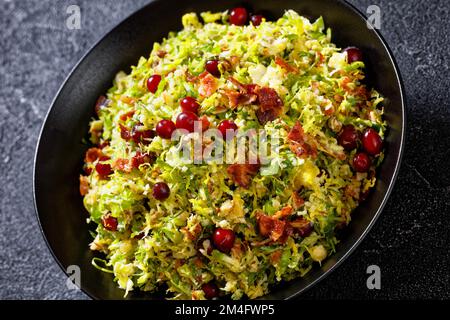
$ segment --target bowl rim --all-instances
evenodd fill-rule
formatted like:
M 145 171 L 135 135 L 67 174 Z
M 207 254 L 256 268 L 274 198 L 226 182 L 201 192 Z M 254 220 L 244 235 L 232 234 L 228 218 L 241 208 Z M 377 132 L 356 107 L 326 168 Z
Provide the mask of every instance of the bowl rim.
M 393 173 L 386 191 L 377 209 L 372 218 L 361 234 L 344 254 L 328 269 L 302 288 L 290 295 L 285 297 L 284 300 L 289 300 L 297 297 L 310 289 L 320 282 L 339 267 L 355 250 L 365 238 L 377 221 L 387 202 L 396 182 L 400 169 L 405 147 L 406 117 L 406 110 L 407 106 L 404 83 L 394 56 L 386 41 L 377 28 L 371 28 L 383 46 L 388 55 L 389 61 L 393 67 L 399 89 L 401 113 L 402 117 L 401 122 L 399 148 L 395 163 Z M 35 213 L 41 234 L 53 258 L 64 273 L 68 278 L 70 276 L 56 255 L 49 242 L 42 225 L 37 202 L 36 190 L 37 170 L 36 171 L 42 136 L 44 131 L 47 126 L 48 119 L 54 107 L 56 101 L 75 71 L 79 66 L 96 48 L 103 40 L 139 12 L 145 8 L 163 0 L 151 0 L 138 8 L 122 19 L 107 31 L 102 34 L 75 63 L 61 84 L 50 104 L 40 128 L 34 154 L 33 163 L 32 183 L 33 203 Z M 342 5 L 368 23 L 367 17 L 354 5 L 345 0 L 331 0 Z M 100 298 L 80 285 L 78 288 L 91 299 L 100 300 Z M 257 299 L 264 298 L 264 296 Z

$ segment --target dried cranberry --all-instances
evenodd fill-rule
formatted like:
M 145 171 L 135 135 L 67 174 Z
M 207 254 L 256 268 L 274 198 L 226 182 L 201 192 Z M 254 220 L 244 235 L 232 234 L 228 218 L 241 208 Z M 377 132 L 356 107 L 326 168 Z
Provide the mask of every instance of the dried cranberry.
M 157 91 L 159 84 L 161 80 L 161 76 L 157 74 L 150 76 L 147 81 L 147 88 L 149 92 L 154 93 Z
M 151 142 L 149 140 L 155 137 L 155 132 L 152 130 L 145 130 L 144 131 L 143 126 L 140 122 L 139 124 L 134 125 L 131 131 L 130 136 L 132 140 L 136 143 L 138 143 L 142 142 L 143 144 L 147 144 Z
M 214 244 L 216 248 L 217 248 L 221 251 L 227 253 L 231 250 L 234 244 L 235 240 L 235 235 L 233 231 L 229 229 L 225 229 L 219 228 L 214 231 L 212 238 Z
M 163 119 L 164 120 L 159 121 L 157 125 L 156 126 L 156 132 L 158 135 L 159 136 L 164 139 L 171 139 L 172 135 L 172 133 L 176 130 L 176 126 L 175 125 L 171 120 L 167 120 Z
M 234 135 L 234 130 L 235 132 L 238 128 L 236 124 L 233 121 L 229 120 L 223 120 L 218 126 L 217 128 L 221 133 L 224 139 L 230 138 L 228 139 L 231 139 Z M 229 131 L 228 138 L 227 135 L 227 129 Z
M 191 112 L 197 114 L 199 114 L 198 113 L 200 106 L 198 102 L 197 102 L 195 98 L 188 96 L 184 98 L 180 101 L 180 104 L 183 112 Z
M 367 172 L 370 168 L 371 164 L 371 160 L 367 154 L 363 152 L 360 152 L 355 155 L 353 159 L 353 165 L 354 169 L 358 172 Z
M 120 132 L 121 138 L 127 141 L 129 141 L 130 140 L 132 135 L 129 129 L 128 128 L 121 124 L 119 124 L 120 130 Z
M 358 48 L 354 47 L 349 47 L 343 50 L 347 53 L 347 62 L 350 64 L 357 61 L 362 61 L 363 59 L 362 51 Z
M 202 285 L 202 289 L 206 298 L 208 299 L 212 299 L 218 297 L 220 292 L 219 289 L 214 283 L 210 282 Z
M 158 200 L 164 200 L 168 198 L 170 194 L 170 189 L 168 185 L 164 182 L 159 182 L 154 185 L 152 193 L 154 198 Z
M 230 13 L 230 23 L 234 25 L 242 26 L 246 24 L 248 18 L 248 14 L 246 9 L 242 7 L 235 7 L 237 8 L 233 8 Z
M 354 127 L 353 125 L 347 125 L 345 126 L 344 126 L 341 132 L 338 137 L 338 143 L 345 149 L 349 151 L 354 149 L 358 146 L 359 135 L 357 131 Z
M 95 111 L 98 117 L 100 114 L 101 109 L 102 109 L 107 106 L 109 101 L 108 100 L 105 96 L 101 95 L 100 95 L 97 100 L 95 106 Z
M 365 151 L 371 155 L 376 155 L 380 153 L 382 149 L 383 142 L 381 138 L 377 132 L 372 128 L 368 128 L 364 133 L 362 139 L 362 144 Z
M 219 61 L 214 59 L 215 60 L 208 60 L 205 65 L 205 68 L 207 72 L 208 72 L 215 77 L 219 78 L 221 75 L 220 71 L 218 67 L 219 65 Z
M 179 129 L 184 129 L 188 131 L 189 132 L 193 132 L 195 123 L 198 119 L 197 115 L 191 112 L 182 112 L 177 116 L 176 123 L 176 127 Z
M 112 173 L 112 169 L 110 164 L 101 162 L 109 160 L 109 157 L 101 157 L 95 166 L 95 168 L 97 172 L 101 178 L 104 178 L 108 176 Z
M 146 153 L 144 153 L 144 154 L 139 151 L 137 151 L 135 155 L 132 157 L 131 162 L 131 167 L 136 169 L 140 167 L 139 166 L 145 163 L 149 163 L 153 161 L 151 160 L 154 160 L 154 155 Z
M 104 228 L 110 231 L 116 231 L 117 229 L 118 224 L 118 220 L 111 215 L 112 214 L 108 214 L 104 216 L 103 216 L 101 221 Z
M 261 23 L 264 17 L 262 16 L 264 15 L 252 15 L 250 20 L 254 27 L 255 26 L 259 26 Z

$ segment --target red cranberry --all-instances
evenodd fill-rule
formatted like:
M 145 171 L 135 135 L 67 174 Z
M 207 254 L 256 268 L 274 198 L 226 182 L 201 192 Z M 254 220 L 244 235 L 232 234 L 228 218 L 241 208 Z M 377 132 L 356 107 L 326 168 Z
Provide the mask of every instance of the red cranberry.
M 308 223 L 302 228 L 296 229 L 297 233 L 303 238 L 307 237 L 311 234 L 314 229 L 313 225 L 312 223 Z
M 105 96 L 101 95 L 100 95 L 97 100 L 95 106 L 95 111 L 98 117 L 100 114 L 101 109 L 102 109 L 107 106 L 108 102 L 108 100 Z
M 161 76 L 157 74 L 150 76 L 147 81 L 147 85 L 148 91 L 152 92 L 150 93 L 154 93 L 157 91 L 158 87 L 159 84 L 161 80 Z
M 338 143 L 346 150 L 352 150 L 356 148 L 358 143 L 359 137 L 359 135 L 357 131 L 354 127 L 353 125 L 348 125 L 344 126 L 341 132 L 338 137 Z
M 180 101 L 180 104 L 183 112 L 191 112 L 197 114 L 199 114 L 198 113 L 200 106 L 198 102 L 197 102 L 195 98 L 188 96 L 184 98 Z
M 382 148 L 383 142 L 377 131 L 372 128 L 368 128 L 364 133 L 362 139 L 362 144 L 365 151 L 371 155 L 376 155 L 380 153 Z
M 362 61 L 363 59 L 362 51 L 358 48 L 354 47 L 349 47 L 343 50 L 346 52 L 347 52 L 347 62 L 350 64 L 356 61 Z
M 110 231 L 116 231 L 117 229 L 118 224 L 118 220 L 111 215 L 112 214 L 108 214 L 104 216 L 103 216 L 101 221 L 104 228 Z
M 112 173 L 112 169 L 110 164 L 106 163 L 102 163 L 102 161 L 106 161 L 109 160 L 109 157 L 101 157 L 95 166 L 95 168 L 97 172 L 100 176 L 102 178 L 104 178 L 108 176 Z
M 227 137 L 227 130 L 233 131 L 233 134 L 229 134 L 227 138 L 232 138 L 234 135 L 234 130 L 235 132 L 238 128 L 236 124 L 233 121 L 229 120 L 224 120 L 218 125 L 218 129 L 221 133 L 224 139 L 226 139 Z
M 215 298 L 219 296 L 219 289 L 214 283 L 210 282 L 202 285 L 202 289 L 204 292 L 205 296 L 207 299 L 211 299 Z
M 363 152 L 360 152 L 355 155 L 353 159 L 353 165 L 354 169 L 358 172 L 367 172 L 369 169 L 371 165 L 371 160 L 367 154 Z
M 159 136 L 164 139 L 171 139 L 172 135 L 172 134 L 176 129 L 176 127 L 172 120 L 160 120 L 156 126 L 156 132 L 158 135 Z
M 136 143 L 143 142 L 141 143 L 148 144 L 150 139 L 154 138 L 155 134 L 156 133 L 152 130 L 143 130 L 143 125 L 139 123 L 134 126 L 133 127 L 130 134 L 131 139 Z
M 123 125 L 121 124 L 119 124 L 120 128 L 120 132 L 121 138 L 127 141 L 131 139 L 131 133 L 129 129 Z
M 218 67 L 219 65 L 219 61 L 217 60 L 208 60 L 205 65 L 205 68 L 207 72 L 208 72 L 215 77 L 219 78 L 221 75 L 220 71 Z
M 251 22 L 253 25 L 254 26 L 259 26 L 261 24 L 263 17 L 264 19 L 263 15 L 252 15 L 251 18 Z
M 139 168 L 139 166 L 145 163 L 152 163 L 150 162 L 154 161 L 154 154 L 144 153 L 144 154 L 139 151 L 137 151 L 135 155 L 131 158 L 131 167 L 134 168 Z
M 160 200 L 164 200 L 168 198 L 170 194 L 170 189 L 168 185 L 164 182 L 157 182 L 153 187 L 153 189 L 152 194 L 155 199 Z
M 97 148 L 102 149 L 109 146 L 110 145 L 109 141 L 105 141 L 101 143 L 97 146 L 99 147 Z
M 154 130 L 148 129 L 150 130 L 146 130 L 142 131 L 141 138 L 141 142 L 145 145 L 147 145 L 152 142 L 150 141 L 156 136 L 156 132 Z
M 176 123 L 176 127 L 179 129 L 184 129 L 190 132 L 194 132 L 194 125 L 195 121 L 199 121 L 197 115 L 191 112 L 182 112 L 177 116 Z
M 225 229 L 219 228 L 214 231 L 212 239 L 214 244 L 220 251 L 227 253 L 230 252 L 230 251 L 234 244 L 235 239 L 235 235 L 233 231 L 229 229 Z
M 237 8 L 233 8 L 230 13 L 230 23 L 234 25 L 242 26 L 246 24 L 248 16 L 247 10 L 245 8 L 241 7 L 235 7 Z

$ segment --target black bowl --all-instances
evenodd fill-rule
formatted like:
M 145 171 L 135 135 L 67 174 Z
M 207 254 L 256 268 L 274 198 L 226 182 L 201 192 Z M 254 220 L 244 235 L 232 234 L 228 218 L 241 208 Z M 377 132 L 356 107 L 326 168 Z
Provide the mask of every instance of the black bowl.
M 34 188 L 35 206 L 43 233 L 53 255 L 64 271 L 70 265 L 78 265 L 81 269 L 81 289 L 95 299 L 122 299 L 124 293 L 113 281 L 111 275 L 98 270 L 91 265 L 93 254 L 87 247 L 91 240 L 86 223 L 87 214 L 78 191 L 78 176 L 81 171 L 83 155 L 87 147 L 81 141 L 86 135 L 96 99 L 109 88 L 116 73 L 121 70 L 129 71 L 141 56 L 149 56 L 153 41 L 160 41 L 170 31 L 181 30 L 181 15 L 187 12 L 222 11 L 242 3 L 231 1 L 215 1 L 193 0 L 189 1 L 159 0 L 151 3 L 128 18 L 106 35 L 79 62 L 62 86 L 53 102 L 42 129 L 35 158 L 34 177 Z M 386 157 L 379 171 L 376 187 L 367 200 L 353 213 L 353 220 L 343 235 L 336 254 L 327 260 L 322 267 L 313 269 L 307 276 L 276 286 L 264 299 L 285 299 L 294 297 L 322 279 L 344 260 L 362 240 L 374 223 L 383 208 L 392 189 L 399 167 L 404 142 L 405 112 L 401 79 L 393 58 L 386 44 L 377 31 L 367 28 L 364 16 L 349 4 L 334 0 L 276 0 L 260 1 L 254 0 L 243 3 L 255 11 L 267 11 L 274 17 L 280 17 L 286 9 L 293 9 L 303 15 L 313 19 L 323 16 L 327 27 L 331 27 L 333 31 L 333 42 L 341 47 L 356 46 L 362 49 L 367 67 L 369 85 L 378 89 L 386 98 L 385 117 L 390 126 L 386 141 Z M 154 299 L 162 296 L 132 292 L 127 299 Z

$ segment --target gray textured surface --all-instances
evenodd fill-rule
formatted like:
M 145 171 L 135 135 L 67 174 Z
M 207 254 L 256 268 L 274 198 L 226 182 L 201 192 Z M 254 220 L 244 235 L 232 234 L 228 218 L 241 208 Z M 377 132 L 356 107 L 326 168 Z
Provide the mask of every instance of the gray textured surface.
M 393 50 L 405 81 L 408 104 L 408 130 L 406 154 L 396 187 L 380 219 L 359 248 L 339 269 L 306 294 L 304 298 L 450 298 L 449 254 L 450 173 L 450 81 L 448 76 L 450 41 L 450 2 L 446 0 L 421 2 L 413 0 L 402 1 L 372 0 L 351 0 L 363 12 L 369 4 L 379 5 L 382 12 L 382 33 Z M 66 290 L 65 277 L 51 256 L 38 229 L 32 202 L 32 161 L 38 133 L 49 104 L 66 75 L 87 49 L 108 30 L 147 1 L 90 1 L 86 0 L 56 1 L 0 1 L 0 169 L 2 180 L 0 188 L 0 299 L 85 299 L 83 292 Z M 382 272 L 382 290 L 372 292 L 366 288 L 366 267 L 371 264 L 380 265 Z M 66 9 L 69 4 L 78 4 L 82 11 L 82 29 L 71 31 L 65 27 Z

